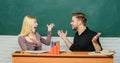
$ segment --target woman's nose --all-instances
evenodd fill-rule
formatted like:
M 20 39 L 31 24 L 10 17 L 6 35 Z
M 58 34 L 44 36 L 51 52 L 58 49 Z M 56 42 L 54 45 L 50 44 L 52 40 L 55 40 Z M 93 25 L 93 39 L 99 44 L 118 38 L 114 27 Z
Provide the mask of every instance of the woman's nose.
M 35 24 L 38 25 L 38 23 Z

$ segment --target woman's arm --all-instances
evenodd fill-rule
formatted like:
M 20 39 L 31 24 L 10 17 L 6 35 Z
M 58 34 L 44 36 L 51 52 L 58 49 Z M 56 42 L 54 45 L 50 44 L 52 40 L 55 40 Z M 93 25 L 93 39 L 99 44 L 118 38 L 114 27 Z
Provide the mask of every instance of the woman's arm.
M 48 31 L 48 35 L 47 35 L 46 39 L 42 38 L 39 34 L 40 37 L 40 40 L 43 44 L 50 45 L 51 41 L 51 31 Z
M 27 47 L 25 42 L 24 37 L 20 36 L 19 38 L 18 36 L 18 41 L 20 48 L 21 46 L 22 51 L 28 50 L 27 49 Z
M 51 41 L 51 36 L 52 32 L 51 32 L 53 27 L 56 25 L 54 23 L 50 23 L 49 26 L 47 23 L 48 30 L 48 34 L 46 40 L 44 38 L 40 37 L 41 42 L 47 45 L 50 45 Z

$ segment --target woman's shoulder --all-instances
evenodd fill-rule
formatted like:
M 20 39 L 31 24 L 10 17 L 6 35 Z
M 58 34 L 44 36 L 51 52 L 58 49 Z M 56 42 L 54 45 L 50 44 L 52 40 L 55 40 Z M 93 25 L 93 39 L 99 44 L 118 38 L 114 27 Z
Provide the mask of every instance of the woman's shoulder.
M 41 37 L 41 35 L 37 32 L 35 33 L 37 37 Z
M 37 32 L 34 34 L 39 35 L 41 35 Z
M 20 40 L 25 38 L 23 37 L 25 36 L 19 36 L 18 39 L 20 39 Z
M 24 36 L 19 36 L 18 38 L 18 42 L 21 43 L 25 42 L 26 41 Z
M 18 36 L 18 38 L 24 38 L 24 36 Z

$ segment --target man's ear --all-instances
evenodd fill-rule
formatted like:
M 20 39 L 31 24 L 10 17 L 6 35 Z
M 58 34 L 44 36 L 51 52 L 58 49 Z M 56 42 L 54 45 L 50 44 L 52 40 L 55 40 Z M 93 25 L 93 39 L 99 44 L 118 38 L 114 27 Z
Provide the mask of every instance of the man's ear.
M 78 23 L 78 25 L 81 25 L 82 23 L 83 22 L 79 20 Z

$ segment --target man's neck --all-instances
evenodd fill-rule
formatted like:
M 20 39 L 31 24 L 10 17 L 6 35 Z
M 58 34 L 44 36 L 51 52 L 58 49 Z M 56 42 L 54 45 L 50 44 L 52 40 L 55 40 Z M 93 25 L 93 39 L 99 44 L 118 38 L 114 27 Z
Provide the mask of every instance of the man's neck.
M 77 30 L 79 35 L 80 35 L 86 30 L 86 26 L 80 25 L 82 26 L 79 26 L 78 30 Z

